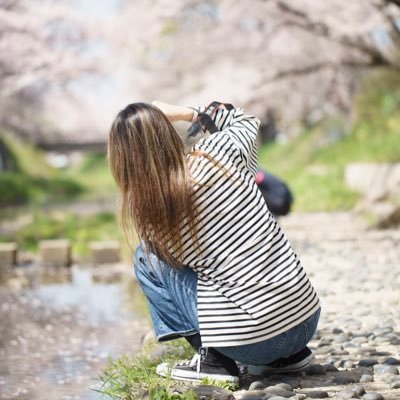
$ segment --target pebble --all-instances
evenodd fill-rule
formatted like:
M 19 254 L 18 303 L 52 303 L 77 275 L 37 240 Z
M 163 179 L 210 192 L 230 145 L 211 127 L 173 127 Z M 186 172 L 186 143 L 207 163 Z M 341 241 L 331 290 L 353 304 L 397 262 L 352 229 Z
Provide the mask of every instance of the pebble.
M 341 368 L 343 365 L 344 361 L 342 360 L 338 360 L 334 362 L 333 365 L 336 369 Z
M 340 334 L 345 332 L 340 328 L 333 328 L 332 333 L 335 334 Z
M 333 380 L 333 384 L 334 383 L 337 385 L 346 385 L 351 383 L 355 383 L 355 379 L 353 377 L 344 375 L 338 375 L 340 376 L 336 376 Z
M 199 398 L 218 400 L 230 400 L 234 399 L 233 393 L 229 390 L 221 388 L 216 386 L 210 385 L 199 385 L 192 388 L 198 399 Z M 248 397 L 247 400 L 258 400 L 262 398 L 254 398 Z
M 305 369 L 306 376 L 307 375 L 312 375 L 310 376 L 317 375 L 324 375 L 326 374 L 325 370 L 323 366 L 319 364 L 313 364 L 309 366 Z
M 384 400 L 384 398 L 382 394 L 375 392 L 370 392 L 363 395 L 362 400 Z
M 242 400 L 259 400 L 266 399 L 269 397 L 265 397 L 265 394 L 263 390 L 249 390 L 242 396 Z M 271 395 L 270 397 L 272 397 Z
M 343 362 L 343 368 L 347 369 L 351 369 L 354 368 L 354 365 L 352 361 L 348 360 L 347 360 Z
M 400 380 L 400 376 L 396 375 L 391 375 L 387 377 L 386 382 L 388 383 L 392 383 L 392 382 Z
M 375 359 L 361 359 L 358 364 L 358 366 L 365 367 L 370 367 L 380 363 Z
M 291 385 L 287 383 L 278 383 L 280 384 L 276 384 L 275 386 L 281 388 L 290 392 L 293 392 L 293 389 Z
M 270 400 L 285 400 L 285 398 L 280 396 L 276 396 L 268 397 L 270 398 L 264 396 L 263 399 L 264 400 L 264 399 L 267 400 L 267 399 Z
M 324 364 L 322 365 L 326 372 L 337 372 L 338 370 L 333 364 L 327 363 L 329 364 Z
M 384 336 L 377 336 L 376 338 L 375 336 L 374 342 L 378 344 L 388 342 L 390 342 L 390 339 Z
M 304 394 L 297 394 L 289 398 L 289 400 L 305 400 L 307 396 Z
M 334 342 L 337 343 L 344 343 L 349 341 L 349 336 L 346 334 L 344 333 L 343 333 L 336 335 L 334 338 Z
M 322 355 L 331 354 L 333 350 L 334 349 L 330 346 L 324 346 L 322 347 L 318 347 L 318 348 L 314 350 L 314 353 L 318 355 Z
M 380 336 L 393 332 L 393 328 L 391 327 L 388 327 L 384 328 L 379 328 L 375 329 L 373 333 L 374 333 L 375 336 Z
M 389 357 L 382 363 L 386 365 L 391 365 L 396 366 L 400 365 L 400 360 L 393 357 Z
M 363 354 L 368 354 L 366 355 L 376 352 L 376 348 L 375 347 L 367 346 L 363 346 L 361 347 L 360 347 L 358 351 Z
M 355 391 L 357 395 L 361 397 L 362 396 L 366 393 L 365 388 L 363 386 L 359 385 L 357 386 L 355 386 L 350 389 L 354 391 L 354 393 Z
M 251 391 L 259 389 L 264 389 L 266 387 L 262 382 L 258 381 L 255 381 L 251 383 L 248 390 Z
M 396 380 L 392 382 L 390 384 L 390 389 L 400 389 L 400 380 Z
M 264 393 L 267 395 L 274 396 L 280 396 L 286 398 L 288 398 L 294 395 L 295 393 L 291 390 L 293 389 L 287 390 L 278 386 L 270 386 L 264 389 Z
M 349 355 L 349 352 L 347 350 L 339 349 L 335 349 L 330 353 L 333 355 L 341 356 L 345 355 Z
M 400 338 L 398 337 L 394 337 L 390 340 L 390 344 L 393 345 L 397 346 L 400 345 Z
M 308 398 L 315 398 L 319 399 L 324 398 L 328 398 L 329 396 L 328 392 L 320 390 L 315 390 L 317 391 L 311 391 L 306 394 Z
M 346 399 L 359 398 L 358 394 L 353 390 L 349 389 L 344 389 L 337 393 L 337 397 L 341 398 L 342 399 Z
M 370 352 L 371 357 L 372 356 L 381 357 L 386 356 L 390 356 L 390 353 L 389 353 L 385 351 L 372 351 L 374 352 Z
M 318 343 L 317 346 L 318 347 L 330 346 L 331 344 L 331 340 L 329 340 L 325 338 L 321 338 Z
M 360 337 L 353 337 L 351 341 L 353 343 L 361 345 L 361 344 L 368 343 L 368 341 L 367 337 L 363 336 L 358 336 Z
M 378 364 L 374 366 L 374 374 L 377 375 L 388 374 L 399 375 L 399 372 L 396 366 L 390 365 L 386 365 Z

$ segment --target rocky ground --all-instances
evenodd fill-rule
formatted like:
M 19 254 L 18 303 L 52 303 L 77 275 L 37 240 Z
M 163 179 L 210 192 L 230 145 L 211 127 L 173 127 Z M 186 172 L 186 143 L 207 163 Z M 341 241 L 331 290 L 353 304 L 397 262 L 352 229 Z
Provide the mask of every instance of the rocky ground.
M 201 398 L 257 400 L 261 399 L 280 400 L 284 398 L 298 399 L 315 398 L 333 398 L 340 399 L 359 398 L 365 400 L 391 400 L 400 399 L 400 230 L 368 230 L 362 220 L 349 213 L 321 214 L 297 214 L 281 219 L 280 223 L 299 255 L 322 301 L 322 312 L 318 332 L 309 344 L 316 356 L 316 363 L 303 372 L 291 375 L 279 375 L 260 377 L 243 376 L 241 391 L 232 392 L 207 386 L 200 386 L 196 390 Z

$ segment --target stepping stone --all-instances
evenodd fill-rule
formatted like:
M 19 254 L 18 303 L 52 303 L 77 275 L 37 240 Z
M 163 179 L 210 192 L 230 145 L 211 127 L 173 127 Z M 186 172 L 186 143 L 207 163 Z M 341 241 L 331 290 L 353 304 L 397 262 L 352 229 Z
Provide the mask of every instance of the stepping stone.
M 0 243 L 0 267 L 1 269 L 15 266 L 17 263 L 17 244 L 13 242 L 9 242 L 11 243 Z
M 39 247 L 40 259 L 43 266 L 56 267 L 67 267 L 71 266 L 72 261 L 71 252 L 71 246 L 69 240 L 63 239 L 56 240 L 47 240 L 39 242 Z
M 100 264 L 107 264 L 118 263 L 120 260 L 120 245 L 118 241 L 99 241 L 95 242 L 91 242 L 89 246 L 91 254 L 91 260 L 95 265 Z

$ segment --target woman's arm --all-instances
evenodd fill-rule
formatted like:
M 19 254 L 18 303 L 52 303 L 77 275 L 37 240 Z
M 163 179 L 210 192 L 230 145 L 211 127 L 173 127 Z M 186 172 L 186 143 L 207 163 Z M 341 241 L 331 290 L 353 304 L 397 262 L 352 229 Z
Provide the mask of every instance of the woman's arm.
M 173 105 L 159 101 L 152 101 L 152 105 L 160 109 L 167 117 L 171 122 L 180 121 L 186 121 L 191 122 L 193 117 L 193 109 L 182 106 Z

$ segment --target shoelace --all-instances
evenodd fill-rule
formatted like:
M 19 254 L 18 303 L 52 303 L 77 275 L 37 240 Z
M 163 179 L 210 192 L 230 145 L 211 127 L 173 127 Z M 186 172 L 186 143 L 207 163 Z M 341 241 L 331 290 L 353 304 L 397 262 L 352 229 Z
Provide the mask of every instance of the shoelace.
M 196 364 L 197 362 L 196 371 L 199 375 L 200 371 L 201 363 L 201 355 L 199 354 L 195 354 L 190 362 L 189 366 L 192 367 L 194 367 Z
M 189 365 L 192 369 L 196 364 L 196 371 L 198 375 L 200 374 L 201 366 L 201 362 L 206 358 L 207 354 L 207 348 L 203 347 L 200 347 L 198 351 L 192 358 L 190 362 L 186 361 L 182 361 L 176 364 L 178 365 L 185 366 Z

